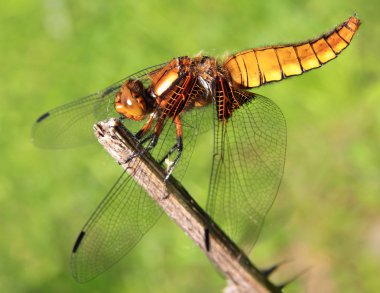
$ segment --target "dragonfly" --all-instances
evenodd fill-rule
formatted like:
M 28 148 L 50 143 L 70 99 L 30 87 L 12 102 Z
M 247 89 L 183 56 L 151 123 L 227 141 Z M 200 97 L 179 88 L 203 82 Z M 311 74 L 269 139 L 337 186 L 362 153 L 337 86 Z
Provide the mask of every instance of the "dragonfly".
M 181 179 L 184 175 L 194 149 L 199 134 L 212 129 L 213 135 L 212 164 L 206 210 L 227 235 L 241 247 L 246 253 L 250 252 L 259 234 L 265 218 L 276 197 L 283 173 L 286 149 L 286 122 L 281 110 L 272 100 L 249 90 L 266 84 L 302 74 L 310 70 L 318 68 L 337 57 L 350 43 L 361 22 L 355 14 L 329 32 L 318 37 L 304 42 L 250 49 L 232 54 L 221 60 L 212 57 L 199 55 L 192 57 L 185 56 L 174 58 L 168 62 L 147 68 L 129 76 L 98 92 L 51 110 L 40 116 L 33 126 L 32 137 L 36 145 L 45 148 L 70 148 L 93 140 L 92 127 L 96 122 L 114 117 L 120 117 L 127 128 L 134 133 L 139 143 L 167 171 L 165 181 L 171 176 Z M 161 216 L 162 211 L 143 189 L 124 171 L 82 229 L 74 245 L 71 262 L 73 277 L 80 282 L 86 282 L 104 272 L 134 248 L 139 241 Z

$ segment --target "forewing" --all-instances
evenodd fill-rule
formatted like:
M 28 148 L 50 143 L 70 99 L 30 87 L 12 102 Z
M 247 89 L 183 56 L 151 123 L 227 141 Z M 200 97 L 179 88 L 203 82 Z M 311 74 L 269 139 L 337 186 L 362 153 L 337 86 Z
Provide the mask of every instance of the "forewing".
M 266 215 L 276 196 L 279 187 L 283 172 L 286 148 L 286 123 L 281 111 L 275 103 L 265 97 L 244 91 L 233 91 L 236 100 L 248 101 L 233 112 L 232 116 L 228 120 L 220 121 L 215 117 L 214 142 L 214 154 L 207 209 L 213 218 L 232 239 L 247 253 L 251 250 L 258 236 Z
M 161 68 L 165 64 L 161 64 L 147 68 L 127 77 L 96 93 L 74 101 L 51 110 L 40 116 L 34 124 L 32 131 L 32 140 L 38 146 L 44 148 L 68 148 L 95 141 L 92 129 L 92 127 L 96 122 L 110 118 L 121 116 L 114 110 L 114 101 L 115 97 L 123 83 L 128 79 L 139 79 L 146 83 L 149 82 L 148 74 Z M 132 131 L 140 128 L 142 122 L 129 121 L 127 127 Z

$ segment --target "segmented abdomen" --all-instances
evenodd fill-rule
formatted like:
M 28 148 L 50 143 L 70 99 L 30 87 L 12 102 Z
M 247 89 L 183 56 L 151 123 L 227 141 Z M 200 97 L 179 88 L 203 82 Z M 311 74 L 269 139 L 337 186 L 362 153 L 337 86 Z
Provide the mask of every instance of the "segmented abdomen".
M 228 57 L 223 66 L 230 74 L 234 85 L 241 88 L 254 88 L 269 82 L 278 81 L 284 78 L 301 74 L 312 69 L 317 68 L 333 59 L 350 44 L 353 36 L 360 26 L 360 20 L 354 15 L 346 21 L 338 26 L 332 31 L 310 41 L 294 44 L 279 46 L 273 46 L 262 48 L 246 50 Z

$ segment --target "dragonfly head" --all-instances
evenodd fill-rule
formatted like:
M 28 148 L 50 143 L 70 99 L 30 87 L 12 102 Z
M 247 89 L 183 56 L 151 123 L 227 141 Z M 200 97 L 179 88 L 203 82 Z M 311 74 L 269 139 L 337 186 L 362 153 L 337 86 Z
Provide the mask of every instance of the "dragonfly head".
M 145 118 L 148 113 L 146 100 L 145 97 L 145 91 L 142 82 L 138 80 L 127 80 L 123 85 L 120 90 L 115 99 L 115 108 L 117 112 L 132 120 L 141 120 Z

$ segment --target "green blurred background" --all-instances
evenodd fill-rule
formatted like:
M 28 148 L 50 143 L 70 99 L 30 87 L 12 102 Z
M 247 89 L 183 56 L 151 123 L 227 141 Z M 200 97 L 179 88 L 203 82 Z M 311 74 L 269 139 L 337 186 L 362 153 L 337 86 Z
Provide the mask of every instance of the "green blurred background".
M 287 288 L 286 292 L 376 292 L 380 287 L 380 111 L 379 54 L 380 42 L 380 2 L 375 0 L 303 1 L 218 1 L 214 0 L 172 1 L 152 1 L 16 0 L 2 2 L 0 16 L 0 292 L 220 292 L 226 283 L 196 246 L 165 215 L 131 254 L 106 273 L 86 284 L 77 284 L 71 276 L 69 265 L 71 249 L 78 232 L 121 171 L 107 154 L 97 144 L 71 150 L 46 151 L 34 147 L 30 141 L 31 126 L 38 116 L 49 109 L 98 90 L 142 68 L 166 61 L 175 56 L 193 55 L 202 50 L 209 55 L 218 55 L 252 47 L 305 40 L 327 31 L 357 12 L 364 23 L 351 46 L 337 59 L 322 68 L 292 79 L 263 87 L 256 92 L 272 98 L 282 108 L 288 124 L 288 152 L 284 178 L 278 196 L 251 257 L 261 268 L 285 260 L 289 261 L 273 278 L 279 283 L 305 270 L 301 277 Z M 199 202 L 204 206 L 209 170 L 203 163 L 211 155 L 201 144 L 183 183 Z

